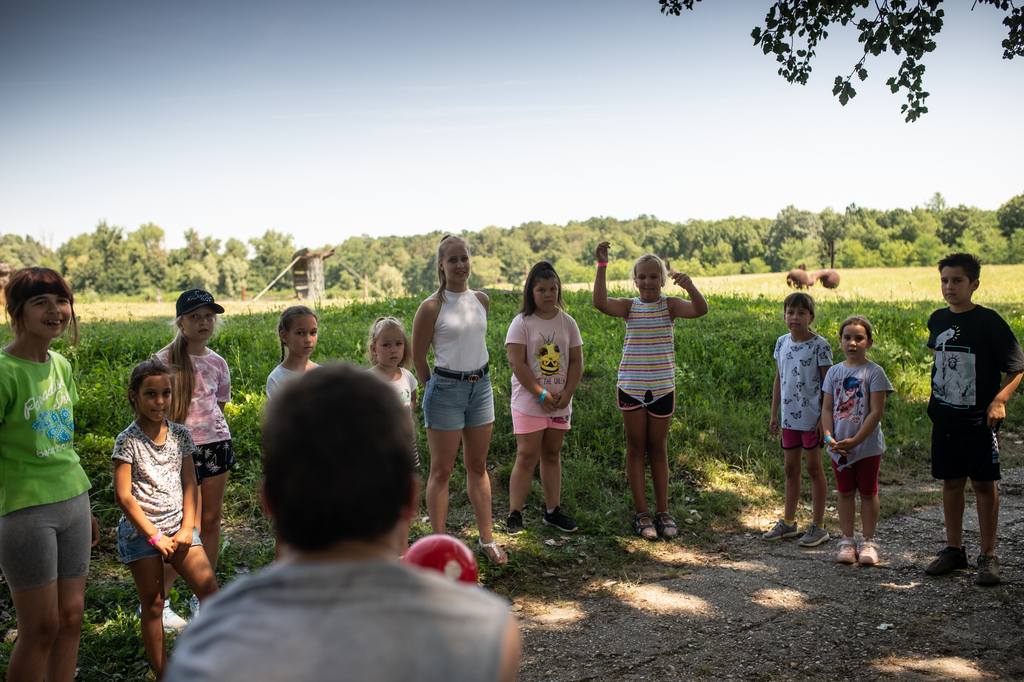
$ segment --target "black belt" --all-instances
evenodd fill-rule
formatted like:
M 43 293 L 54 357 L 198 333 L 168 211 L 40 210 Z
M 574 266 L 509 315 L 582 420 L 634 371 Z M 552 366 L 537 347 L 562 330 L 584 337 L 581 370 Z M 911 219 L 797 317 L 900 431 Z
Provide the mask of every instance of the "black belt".
M 489 372 L 489 362 L 480 369 L 467 372 L 455 372 L 445 369 L 434 367 L 434 373 L 442 377 L 460 380 L 467 380 L 472 383 L 477 381 Z

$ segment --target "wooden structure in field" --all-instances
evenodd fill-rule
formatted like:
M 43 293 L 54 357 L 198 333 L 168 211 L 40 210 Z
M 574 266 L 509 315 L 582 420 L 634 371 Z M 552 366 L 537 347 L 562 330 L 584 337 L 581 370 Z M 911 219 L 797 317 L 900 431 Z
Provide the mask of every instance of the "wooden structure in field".
M 314 303 L 325 298 L 325 292 L 323 264 L 323 260 L 334 254 L 334 250 L 312 252 L 307 249 L 303 249 L 293 254 L 292 276 L 297 299 L 310 301 Z

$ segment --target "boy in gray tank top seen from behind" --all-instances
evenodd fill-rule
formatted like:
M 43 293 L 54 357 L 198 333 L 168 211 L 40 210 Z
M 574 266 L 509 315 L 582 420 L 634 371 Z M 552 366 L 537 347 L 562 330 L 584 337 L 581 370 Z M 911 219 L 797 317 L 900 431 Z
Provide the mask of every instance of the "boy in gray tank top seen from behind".
M 296 378 L 269 407 L 263 433 L 266 508 L 274 520 L 278 536 L 294 551 L 283 561 L 249 578 L 240 578 L 223 590 L 179 637 L 165 680 L 169 682 L 302 681 L 341 679 L 405 682 L 477 682 L 515 681 L 522 642 L 506 601 L 479 588 L 458 584 L 437 573 L 403 566 L 397 562 L 403 531 L 419 508 L 419 486 L 413 475 L 413 422 L 393 391 L 380 391 L 379 380 L 354 366 L 330 365 Z

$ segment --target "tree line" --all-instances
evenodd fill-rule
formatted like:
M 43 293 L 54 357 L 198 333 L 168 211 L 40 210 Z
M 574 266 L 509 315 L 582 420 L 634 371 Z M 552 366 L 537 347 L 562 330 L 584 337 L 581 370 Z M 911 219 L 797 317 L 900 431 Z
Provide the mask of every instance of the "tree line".
M 673 268 L 697 276 L 784 272 L 804 263 L 809 270 L 829 266 L 829 244 L 834 246 L 837 269 L 931 265 L 952 249 L 977 253 L 985 264 L 1024 263 L 1024 194 L 1013 197 L 994 212 L 962 205 L 950 207 L 938 192 L 924 206 L 884 211 L 850 205 L 841 213 L 828 208 L 818 213 L 786 207 L 773 218 L 732 217 L 715 221 L 668 222 L 644 214 L 630 221 L 600 216 L 559 226 L 532 221 L 512 228 L 489 226 L 477 232 L 463 231 L 473 250 L 473 287 L 519 286 L 533 262 L 551 260 L 565 283 L 592 281 L 595 245 L 607 239 L 613 245 L 609 279 L 627 279 L 633 259 L 647 251 L 665 258 Z M 441 232 L 405 237 L 372 237 L 366 234 L 319 247 L 296 243 L 292 235 L 270 230 L 245 242 L 233 237 L 225 241 L 187 229 L 183 248 L 167 249 L 164 230 L 150 222 L 132 231 L 100 222 L 91 233 L 80 234 L 53 249 L 28 236 L 0 234 L 0 260 L 15 268 L 40 265 L 60 270 L 78 294 L 91 298 L 153 298 L 161 293 L 171 295 L 189 288 L 201 288 L 227 298 L 240 298 L 244 287 L 252 298 L 286 267 L 299 247 L 336 251 L 324 263 L 325 285 L 331 297 L 360 296 L 366 287 L 391 295 L 428 291 L 437 287 L 434 259 Z M 293 286 L 288 274 L 273 287 L 272 296 L 289 296 Z

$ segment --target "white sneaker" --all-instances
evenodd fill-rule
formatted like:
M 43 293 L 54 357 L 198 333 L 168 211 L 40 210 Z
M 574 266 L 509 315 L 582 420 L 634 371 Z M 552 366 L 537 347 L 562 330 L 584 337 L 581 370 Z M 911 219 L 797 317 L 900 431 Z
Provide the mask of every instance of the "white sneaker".
M 170 602 L 168 598 L 164 603 L 164 607 L 162 617 L 163 626 L 165 631 L 184 629 L 189 623 L 182 618 L 171 609 Z
M 200 602 L 197 597 L 193 594 L 189 601 L 190 615 L 190 620 L 195 618 L 199 611 L 200 607 Z

